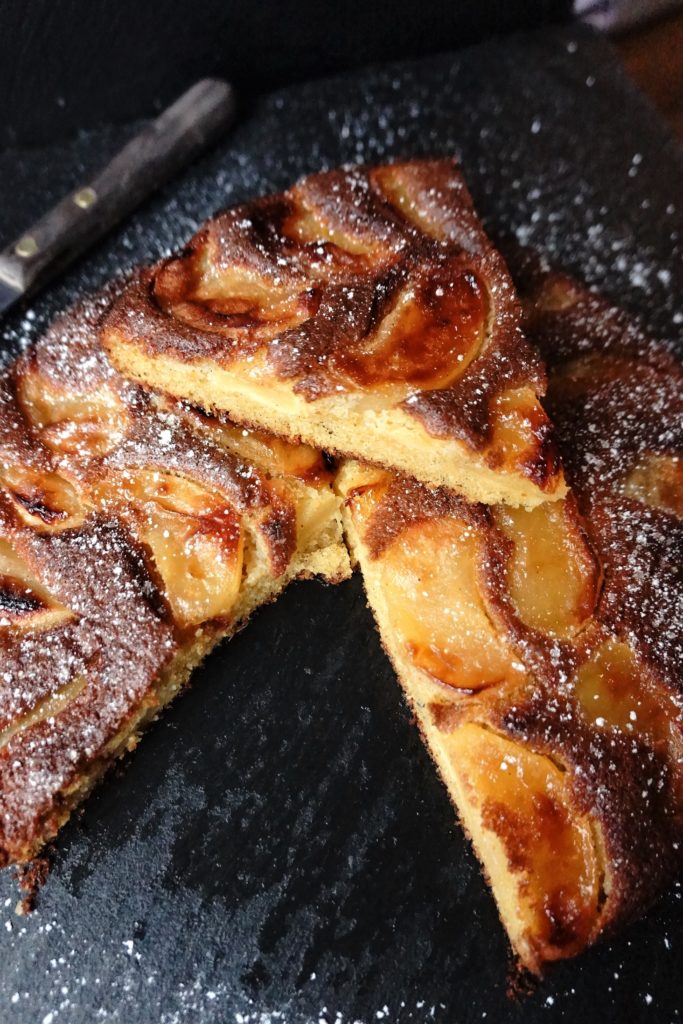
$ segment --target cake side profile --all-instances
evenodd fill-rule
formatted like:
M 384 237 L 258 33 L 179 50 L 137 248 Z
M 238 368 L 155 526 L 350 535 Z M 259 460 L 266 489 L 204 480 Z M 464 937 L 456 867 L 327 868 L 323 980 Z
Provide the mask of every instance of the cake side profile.
M 61 317 L 44 337 L 0 376 L 0 794 L 0 864 L 29 860 L 56 831 L 115 758 L 136 744 L 140 731 L 180 689 L 195 666 L 220 639 L 237 631 L 256 607 L 273 599 L 292 578 L 317 574 L 333 582 L 349 575 L 348 557 L 342 541 L 339 503 L 332 489 L 330 472 L 319 453 L 210 419 L 195 410 L 144 391 L 116 374 L 98 344 L 97 325 L 112 296 L 104 295 Z
M 532 507 L 563 495 L 565 488 L 549 421 L 538 400 L 546 388 L 541 361 L 520 330 L 520 306 L 504 262 L 485 235 L 458 167 L 452 160 L 410 161 L 375 168 L 351 167 L 309 176 L 281 195 L 266 196 L 219 214 L 204 226 L 181 253 L 135 276 L 114 305 L 105 323 L 103 342 L 114 364 L 130 378 L 213 412 L 224 411 L 234 420 L 330 451 L 358 457 L 464 493 L 470 500 Z
M 484 869 L 513 948 L 523 965 L 539 974 L 549 962 L 576 955 L 601 936 L 643 913 L 680 873 L 683 834 L 682 711 L 683 617 L 683 368 L 624 315 L 565 276 L 537 270 L 522 273 L 529 335 L 545 356 L 549 371 L 548 401 L 572 492 L 562 501 L 527 510 L 469 504 L 456 495 L 352 461 L 342 467 L 336 485 L 345 499 L 345 528 L 385 645 L 424 737 Z

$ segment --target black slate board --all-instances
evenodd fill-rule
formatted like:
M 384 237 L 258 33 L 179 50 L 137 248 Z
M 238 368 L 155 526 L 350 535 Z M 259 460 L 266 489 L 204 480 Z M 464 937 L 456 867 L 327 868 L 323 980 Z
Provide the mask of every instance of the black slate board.
M 422 1022 L 677 1021 L 683 990 L 676 971 L 683 938 L 678 889 L 622 936 L 557 969 L 536 992 L 518 1004 L 506 997 L 507 951 L 491 898 L 399 696 L 356 579 L 338 588 L 298 583 L 207 662 L 190 689 L 151 730 L 136 753 L 104 783 L 57 842 L 55 864 L 32 916 L 15 917 L 16 887 L 7 871 L 0 878 L 0 1019 L 8 1024 L 105 1022 L 187 1024 L 414 1021 Z M 683 168 L 682 153 L 619 69 L 607 45 L 584 30 L 566 29 L 513 37 L 437 59 L 381 68 L 309 87 L 297 87 L 258 102 L 224 146 L 156 200 L 36 304 L 5 323 L 7 350 L 30 338 L 54 310 L 136 260 L 152 258 L 187 237 L 198 222 L 221 205 L 286 184 L 301 173 L 344 161 L 428 153 L 457 153 L 491 231 L 528 240 L 636 311 L 661 335 L 679 344 L 683 318 L 676 304 L 683 282 L 679 237 L 683 222 L 677 201 Z M 115 131 L 88 135 L 61 149 L 7 153 L 0 157 L 0 228 L 7 239 L 121 140 Z

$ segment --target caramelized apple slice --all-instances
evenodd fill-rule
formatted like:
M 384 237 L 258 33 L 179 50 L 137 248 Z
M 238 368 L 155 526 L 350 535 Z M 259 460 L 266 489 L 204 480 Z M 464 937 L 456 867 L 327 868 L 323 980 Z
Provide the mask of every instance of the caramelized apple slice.
M 141 538 L 151 548 L 156 566 L 162 577 L 166 594 L 175 620 L 181 625 L 187 626 L 230 615 L 240 589 L 242 578 L 243 544 L 237 517 L 232 518 L 230 523 L 209 517 L 190 517 L 156 508 L 146 507 L 143 511 L 142 524 L 140 530 Z
M 539 963 L 572 955 L 585 947 L 598 920 L 601 868 L 590 820 L 574 811 L 568 775 L 549 759 L 479 725 L 468 722 L 451 733 L 440 735 L 436 753 L 446 776 L 454 777 L 461 814 L 488 876 L 504 922 L 516 950 L 523 951 L 525 964 Z
M 393 206 L 399 210 L 404 218 L 427 235 L 440 240 L 455 240 L 464 251 L 477 251 L 479 228 L 470 206 L 471 201 L 463 181 L 452 174 L 450 168 L 432 168 L 429 182 L 425 177 L 423 169 L 417 164 L 397 165 L 393 164 L 372 169 L 369 173 L 373 182 L 382 192 Z
M 382 554 L 379 564 L 380 583 L 391 625 L 401 639 L 406 652 L 414 665 L 447 685 L 468 690 L 479 690 L 485 687 L 520 680 L 525 674 L 511 647 L 494 626 L 489 617 L 479 581 L 485 557 L 477 531 L 468 523 L 452 518 L 430 520 L 409 526 Z
M 14 631 L 29 632 L 39 632 L 55 628 L 69 621 L 73 616 L 71 611 L 55 599 L 33 574 L 24 561 L 14 550 L 7 540 L 0 538 L 0 633 L 3 628 L 10 628 Z
M 620 488 L 624 494 L 650 505 L 672 512 L 679 516 L 683 516 L 683 460 L 677 457 L 650 454 L 642 459 L 623 481 Z
M 202 277 L 191 298 L 224 316 L 234 316 L 238 322 L 241 315 L 251 321 L 276 324 L 279 330 L 294 326 L 311 315 L 305 295 L 301 297 L 299 289 L 276 287 L 270 279 L 262 279 L 247 268 L 234 266 L 229 268 L 221 268 L 220 272 L 212 272 L 211 277 Z
M 147 469 L 128 472 L 100 483 L 97 494 L 107 503 L 116 505 L 124 516 L 131 516 L 137 533 L 150 548 L 165 588 L 165 593 L 175 619 L 183 627 L 230 615 L 241 586 L 244 544 L 240 517 L 234 508 L 216 493 L 208 491 L 194 482 L 163 471 Z
M 389 473 L 376 467 L 355 462 L 344 465 L 342 489 L 346 497 L 346 504 L 350 509 L 357 528 L 362 535 L 372 516 L 390 485 L 392 479 Z
M 42 533 L 55 533 L 81 525 L 85 516 L 86 510 L 83 502 L 73 486 L 55 472 L 45 472 L 19 465 L 10 465 L 0 469 L 0 483 L 10 499 L 19 519 L 32 528 Z
M 169 261 L 157 274 L 154 285 L 155 297 L 160 306 L 184 322 L 210 332 L 232 337 L 247 327 L 257 338 L 266 338 L 298 325 L 308 319 L 314 311 L 317 299 L 303 284 L 278 284 L 272 276 L 262 277 L 251 267 L 235 263 L 225 266 L 218 256 L 212 256 L 213 246 L 209 238 L 193 265 L 189 257 L 183 256 Z
M 422 389 L 444 388 L 460 376 L 479 352 L 484 338 L 488 306 L 487 292 L 473 272 L 463 267 L 459 260 L 452 260 L 442 266 L 431 267 L 423 279 L 416 280 L 403 289 L 375 332 L 352 355 L 343 349 L 333 362 L 340 373 L 361 386 L 380 384 L 418 386 Z
M 193 517 L 214 517 L 218 520 L 225 510 L 231 508 L 217 492 L 208 490 L 199 483 L 165 470 L 150 467 L 129 469 L 102 480 L 96 487 L 96 492 L 106 498 L 119 503 L 127 501 L 140 504 L 152 501 L 166 510 Z
M 487 458 L 490 464 L 499 468 L 512 470 L 522 464 L 536 465 L 538 461 L 538 454 L 544 443 L 549 424 L 548 418 L 531 388 L 520 388 L 506 391 L 496 396 L 492 404 L 491 416 L 492 428 L 491 440 L 487 452 Z
M 19 400 L 26 416 L 41 432 L 41 439 L 52 449 L 65 454 L 81 454 L 92 457 L 100 456 L 113 449 L 125 434 L 129 418 L 123 402 L 113 389 L 105 385 L 91 391 L 79 392 L 60 387 L 30 366 L 19 378 L 17 387 Z
M 306 444 L 293 444 L 269 434 L 225 426 L 239 436 L 236 451 L 243 458 L 254 461 L 274 476 L 296 477 L 307 482 L 313 482 L 329 478 L 331 474 L 327 467 L 322 453 Z
M 579 668 L 574 681 L 576 698 L 587 719 L 600 728 L 615 728 L 625 732 L 644 736 L 653 741 L 668 742 L 673 739 L 673 728 L 680 715 L 669 695 L 657 692 L 648 680 L 646 671 L 640 664 L 629 646 L 616 640 L 607 640 Z
M 372 247 L 367 244 L 366 240 L 356 237 L 352 234 L 333 227 L 326 223 L 317 211 L 303 207 L 284 222 L 283 233 L 289 237 L 303 244 L 317 244 L 325 248 L 328 253 L 332 246 L 342 253 L 360 257 L 373 254 Z M 382 251 L 378 245 L 378 254 Z
M 334 224 L 324 212 L 307 198 L 300 187 L 296 187 L 292 190 L 297 206 L 292 214 L 284 221 L 282 231 L 284 235 L 300 243 L 316 246 L 316 251 L 326 256 L 334 263 L 339 261 L 357 265 L 359 269 L 364 266 L 371 266 L 390 256 L 391 249 L 378 235 L 359 225 L 360 230 L 356 232 L 350 230 L 337 219 Z
M 554 636 L 566 637 L 575 634 L 593 611 L 597 595 L 598 573 L 597 566 L 582 532 L 573 504 L 568 500 L 561 502 L 547 502 L 532 510 L 497 507 L 494 511 L 495 522 L 512 544 L 512 553 L 507 570 L 507 586 L 518 615 L 526 625 Z
M 372 180 L 381 190 L 391 204 L 401 211 L 405 217 L 428 234 L 433 233 L 436 227 L 430 218 L 425 217 L 415 203 L 413 182 L 407 180 L 404 169 L 391 164 L 371 170 Z
M 264 432 L 246 428 L 207 415 L 198 409 L 183 407 L 180 413 L 191 422 L 193 428 L 207 433 L 213 442 L 223 446 L 242 459 L 254 463 L 270 476 L 296 477 L 310 483 L 329 479 L 331 474 L 320 451 L 306 444 L 294 444 Z M 166 399 L 157 399 L 157 407 L 177 412 Z

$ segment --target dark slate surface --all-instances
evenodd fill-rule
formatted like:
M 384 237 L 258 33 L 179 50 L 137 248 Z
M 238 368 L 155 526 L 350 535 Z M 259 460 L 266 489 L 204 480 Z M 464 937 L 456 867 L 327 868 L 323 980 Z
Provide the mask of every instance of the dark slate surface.
M 191 0 L 79 0 L 5 0 L 0 5 L 0 146 L 57 142 L 78 130 L 150 116 L 199 78 L 209 74 L 227 77 L 242 91 L 251 95 L 363 66 L 370 61 L 418 58 L 476 42 L 492 34 L 531 28 L 570 17 L 572 0 L 419 0 L 344 0 L 340 4 L 315 0 Z
M 506 998 L 507 948 L 489 895 L 399 696 L 356 580 L 333 590 L 314 583 L 298 584 L 211 659 L 183 695 L 61 835 L 52 873 L 28 919 L 15 917 L 16 889 L 9 872 L 0 877 L 0 1008 L 2 1024 L 91 1024 L 95 1021 L 172 1024 L 434 1021 L 456 1024 L 558 1021 L 677 1022 L 682 993 L 678 967 L 683 935 L 678 889 L 626 933 L 558 970 L 522 1004 Z M 151 204 L 32 307 L 5 323 L 8 349 L 29 338 L 52 311 L 136 260 L 153 257 L 185 238 L 200 220 L 222 205 L 286 183 L 301 173 L 345 160 L 457 152 L 491 230 L 533 243 L 643 315 L 656 331 L 676 344 L 681 332 L 680 187 L 683 159 L 654 114 L 622 76 L 607 46 L 586 32 L 555 30 L 491 43 L 450 57 L 370 71 L 310 88 L 301 86 L 259 102 L 224 147 Z M 70 147 L 0 156 L 1 229 L 7 238 L 119 141 L 120 132 L 85 135 Z

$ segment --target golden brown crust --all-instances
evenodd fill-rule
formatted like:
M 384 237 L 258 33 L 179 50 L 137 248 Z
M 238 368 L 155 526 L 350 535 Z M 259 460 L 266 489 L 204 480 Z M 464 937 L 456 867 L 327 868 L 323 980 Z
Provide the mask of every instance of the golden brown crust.
M 544 273 L 527 257 L 525 273 L 526 284 L 527 330 L 547 359 L 551 374 L 547 403 L 558 434 L 568 478 L 584 516 L 586 528 L 605 570 L 600 614 L 619 635 L 628 635 L 640 654 L 678 693 L 683 661 L 683 621 L 680 610 L 683 591 L 683 367 L 661 343 L 648 336 L 637 322 L 564 274 Z
M 98 343 L 97 326 L 112 297 L 104 293 L 58 319 L 42 339 L 0 375 L 0 864 L 29 858 L 56 832 L 74 805 L 146 722 L 181 687 L 193 666 L 219 638 L 235 630 L 255 606 L 271 599 L 294 574 L 320 572 L 334 579 L 344 575 L 341 543 L 327 470 L 318 452 L 292 449 L 277 440 L 213 421 L 180 404 L 143 391 L 113 371 Z
M 371 396 L 380 409 L 391 406 L 422 426 L 425 446 L 431 438 L 456 440 L 480 455 L 489 469 L 518 473 L 542 492 L 555 493 L 562 476 L 549 422 L 537 399 L 545 390 L 544 366 L 521 332 L 519 304 L 504 263 L 483 232 L 460 172 L 452 160 L 410 161 L 378 168 L 352 167 L 306 177 L 282 195 L 265 197 L 219 214 L 202 228 L 182 253 L 139 275 L 130 283 L 108 318 L 104 336 L 111 355 L 129 375 L 139 375 L 134 359 L 126 360 L 126 346 L 141 350 L 151 360 L 163 356 L 183 364 L 214 364 L 238 377 L 245 372 L 267 391 L 268 380 L 283 384 L 308 403 L 349 395 Z M 499 439 L 501 423 L 524 394 L 524 413 L 516 427 L 520 440 L 514 451 Z M 223 400 L 208 387 L 206 402 L 219 409 Z M 179 394 L 177 382 L 169 384 L 160 368 L 159 381 Z M 339 448 L 332 433 L 324 445 Z M 378 449 L 378 462 L 392 464 Z
M 431 489 L 410 478 L 387 474 L 386 480 L 374 485 L 375 492 L 379 491 L 380 501 L 366 527 L 364 542 L 371 558 L 378 558 L 407 528 L 430 520 L 453 516 L 476 525 L 485 513 L 482 507 L 469 504 L 463 498 L 444 488 Z
M 68 622 L 43 631 L 37 626 L 20 636 L 5 627 L 1 632 L 3 681 L 1 700 L 4 743 L 0 749 L 0 863 L 31 857 L 46 835 L 55 833 L 51 823 L 59 818 L 62 792 L 78 782 L 124 725 L 127 717 L 153 692 L 153 681 L 178 650 L 178 642 L 158 591 L 150 577 L 141 551 L 115 522 L 93 517 L 79 530 L 44 537 L 15 527 L 7 516 L 2 529 L 3 541 L 9 540 L 31 572 L 47 586 L 52 597 L 71 610 Z M 60 694 L 67 698 L 61 707 Z
M 683 369 L 624 315 L 565 276 L 528 270 L 525 274 L 529 332 L 549 361 L 549 400 L 574 496 L 529 511 L 468 505 L 432 489 L 352 464 L 343 468 L 339 484 L 347 499 L 347 523 L 384 639 L 440 769 L 481 854 L 517 953 L 533 971 L 546 962 L 575 954 L 598 937 L 644 912 L 680 871 L 683 845 L 682 709 L 683 685 L 683 480 L 681 476 Z M 477 665 L 477 679 L 466 672 L 468 658 Z M 588 882 L 580 866 L 594 863 Z M 539 843 L 555 854 L 541 857 Z

